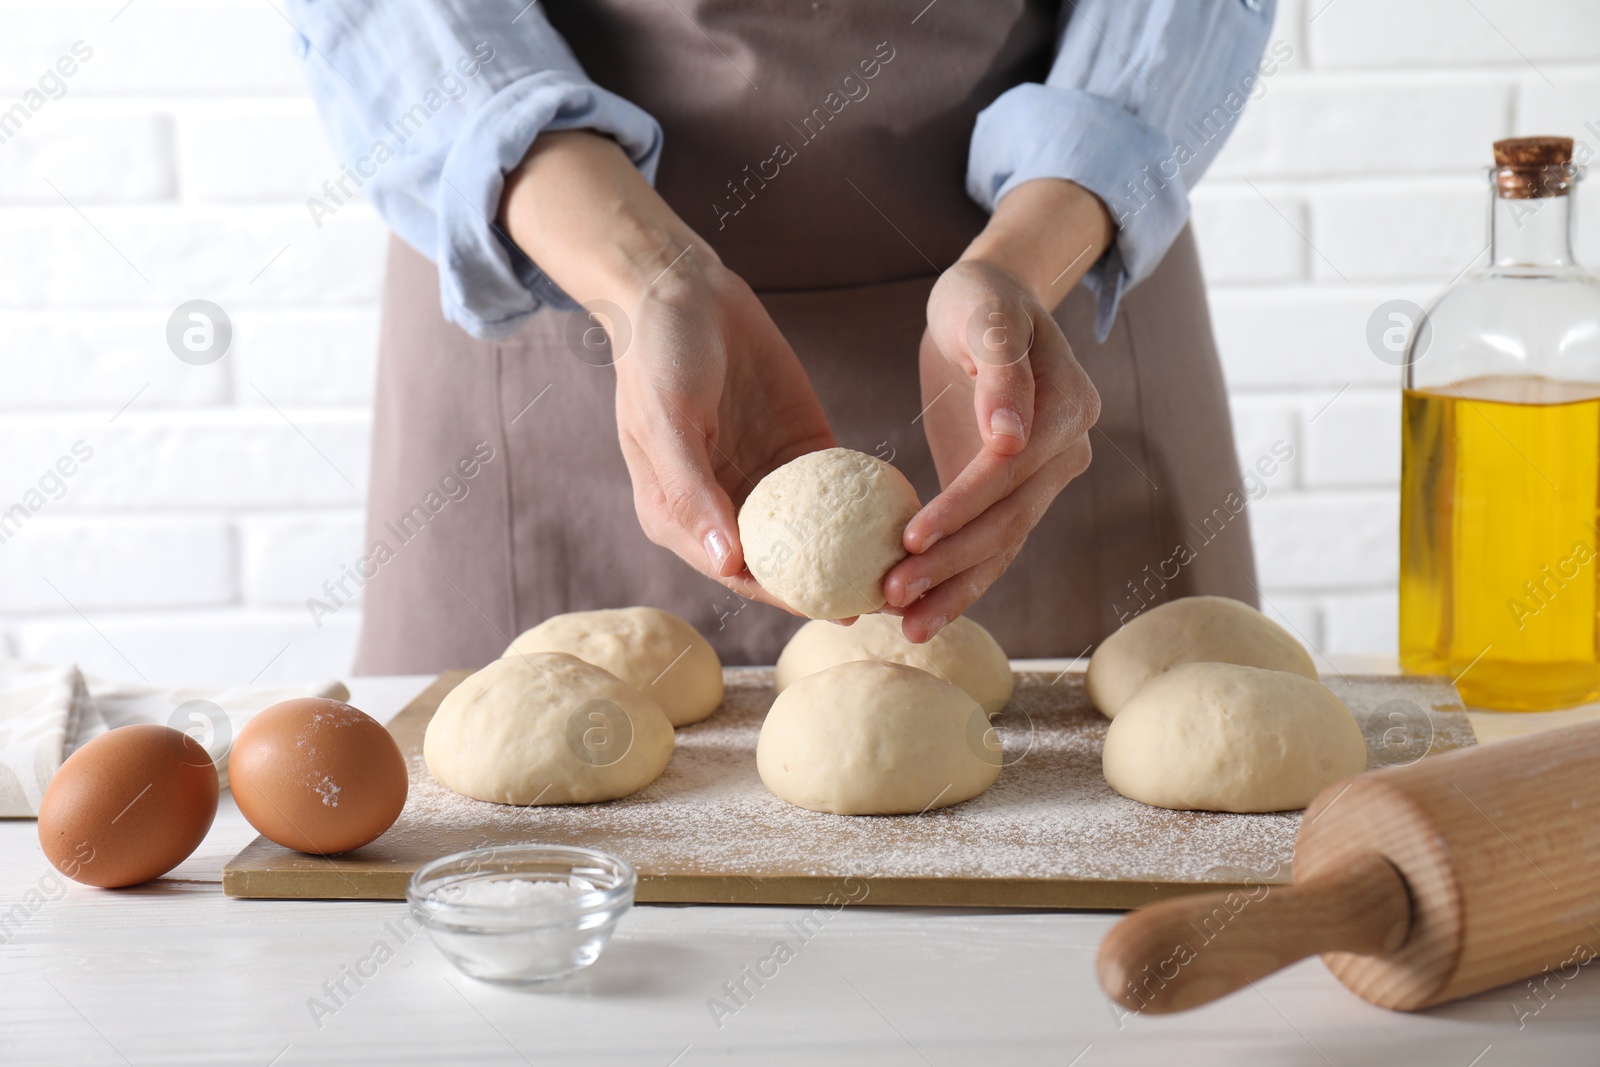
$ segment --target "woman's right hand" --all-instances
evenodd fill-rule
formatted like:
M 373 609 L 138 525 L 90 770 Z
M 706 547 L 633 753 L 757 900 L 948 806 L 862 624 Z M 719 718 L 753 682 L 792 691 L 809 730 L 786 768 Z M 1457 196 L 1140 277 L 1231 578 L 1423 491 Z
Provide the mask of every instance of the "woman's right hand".
M 586 130 L 541 134 L 520 168 L 508 177 L 502 212 L 513 240 L 565 291 L 586 301 L 605 300 L 628 316 L 625 325 L 594 314 L 612 337 L 617 381 L 616 407 L 621 447 L 631 476 L 636 511 L 646 536 L 741 595 L 783 607 L 747 571 L 738 532 L 735 508 L 766 473 L 798 456 L 836 443 L 801 363 L 748 285 L 720 262 L 714 251 L 671 211 L 613 142 Z
M 650 539 L 744 596 L 785 607 L 758 585 L 746 567 L 738 534 L 736 507 L 766 474 L 797 456 L 836 444 L 804 369 L 748 285 L 716 260 L 710 250 L 691 247 L 690 253 L 634 304 L 631 346 L 617 361 L 617 417 L 622 450 L 632 478 L 635 507 L 643 529 Z

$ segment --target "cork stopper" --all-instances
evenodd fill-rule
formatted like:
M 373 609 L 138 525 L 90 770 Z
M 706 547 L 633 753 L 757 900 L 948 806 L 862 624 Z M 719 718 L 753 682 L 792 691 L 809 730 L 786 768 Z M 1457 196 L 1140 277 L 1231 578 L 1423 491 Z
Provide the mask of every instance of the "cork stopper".
M 1572 163 L 1574 141 L 1571 137 L 1549 136 L 1534 136 L 1496 141 L 1493 146 L 1496 165 L 1494 175 L 1498 196 L 1509 199 L 1527 199 L 1567 195 L 1576 177 Z

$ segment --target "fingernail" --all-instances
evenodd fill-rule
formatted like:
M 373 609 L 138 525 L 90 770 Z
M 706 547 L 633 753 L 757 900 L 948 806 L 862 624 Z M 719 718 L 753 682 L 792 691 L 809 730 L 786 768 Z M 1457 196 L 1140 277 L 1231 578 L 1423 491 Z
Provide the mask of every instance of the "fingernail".
M 714 529 L 707 532 L 704 537 L 703 543 L 715 571 L 720 575 L 730 554 L 731 550 L 726 538 L 720 530 Z
M 934 637 L 946 626 L 948 621 L 947 616 L 942 613 L 933 617 L 929 620 L 928 641 Z
M 903 605 L 909 605 L 922 597 L 931 587 L 931 579 L 924 577 L 911 582 L 906 588 Z
M 933 545 L 939 541 L 942 536 L 942 532 L 937 531 L 926 535 L 922 538 L 920 552 L 927 552 Z
M 1024 436 L 1024 429 L 1020 415 L 1013 409 L 1001 407 L 997 409 L 991 414 L 990 423 L 990 430 L 992 434 L 1012 437 L 1022 440 Z

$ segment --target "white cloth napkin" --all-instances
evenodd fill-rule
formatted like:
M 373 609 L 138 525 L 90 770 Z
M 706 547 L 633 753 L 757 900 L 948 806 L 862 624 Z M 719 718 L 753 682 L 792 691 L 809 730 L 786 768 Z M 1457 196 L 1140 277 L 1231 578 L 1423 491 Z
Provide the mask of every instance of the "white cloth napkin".
M 220 786 L 227 788 L 227 755 L 233 739 L 254 714 L 282 700 L 311 696 L 348 699 L 348 689 L 338 680 L 277 687 L 166 688 L 85 678 L 75 666 L 46 665 L 17 660 L 0 660 L 0 817 L 35 817 L 45 788 L 62 762 L 82 745 L 107 730 L 137 723 L 163 723 L 188 733 L 206 748 L 216 762 Z
M 85 739 L 105 730 L 105 725 L 89 694 L 84 677 L 75 666 L 54 666 L 0 659 L 0 816 L 35 816 L 46 785 L 67 756 Z

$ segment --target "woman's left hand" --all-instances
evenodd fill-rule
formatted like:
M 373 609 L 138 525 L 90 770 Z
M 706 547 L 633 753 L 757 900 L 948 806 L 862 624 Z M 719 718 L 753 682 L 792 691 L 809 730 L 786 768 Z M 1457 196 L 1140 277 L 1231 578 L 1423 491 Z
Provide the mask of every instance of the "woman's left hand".
M 1065 180 L 1041 180 L 1021 185 L 1002 201 L 983 237 L 933 286 L 920 353 L 924 427 L 943 490 L 910 521 L 902 538 L 909 555 L 885 577 L 886 610 L 904 614 L 903 632 L 913 642 L 926 641 L 980 597 L 1006 570 L 1053 500 L 1091 462 L 1089 432 L 1100 414 L 1100 398 L 1047 307 L 1073 286 L 1106 246 L 1114 230 L 1098 199 Z M 1079 248 L 1078 258 L 1061 270 L 1061 248 Z

